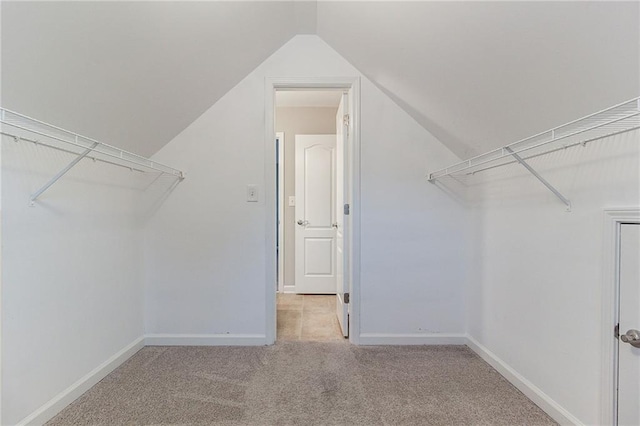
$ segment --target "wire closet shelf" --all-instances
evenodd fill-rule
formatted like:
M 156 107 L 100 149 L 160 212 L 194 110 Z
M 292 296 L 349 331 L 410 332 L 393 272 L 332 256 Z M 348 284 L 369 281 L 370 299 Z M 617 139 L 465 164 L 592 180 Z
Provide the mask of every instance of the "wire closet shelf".
M 460 162 L 428 174 L 428 180 L 432 182 L 445 176 L 462 177 L 509 164 L 520 163 L 542 180 L 527 164 L 525 160 L 578 145 L 584 146 L 588 143 L 596 140 L 634 130 L 640 129 L 640 96 L 630 100 L 581 118 L 502 147 Z
M 164 164 L 93 139 L 61 128 L 30 117 L 4 108 L 0 108 L 0 122 L 3 126 L 0 134 L 13 138 L 16 142 L 24 141 L 51 148 L 78 156 L 75 159 L 41 188 L 31 195 L 31 205 L 45 191 L 80 161 L 85 158 L 141 172 L 151 171 L 166 175 L 173 176 L 180 180 L 184 179 L 184 172 Z M 27 132 L 28 137 L 21 134 L 9 133 L 4 126 Z M 30 135 L 36 135 L 45 139 L 36 139 Z

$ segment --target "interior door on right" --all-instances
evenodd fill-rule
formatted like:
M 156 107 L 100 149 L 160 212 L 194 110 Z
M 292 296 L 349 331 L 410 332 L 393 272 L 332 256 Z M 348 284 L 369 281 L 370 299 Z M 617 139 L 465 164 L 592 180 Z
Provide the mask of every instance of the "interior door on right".
M 620 229 L 619 275 L 619 325 L 618 366 L 617 423 L 621 426 L 635 426 L 640 425 L 640 224 L 621 224 Z
M 344 204 L 348 201 L 349 188 L 345 173 L 348 169 L 348 120 L 345 120 L 345 116 L 348 112 L 348 94 L 344 92 L 336 116 L 336 167 L 336 218 L 337 222 L 336 231 L 336 273 L 337 283 L 336 312 L 343 335 L 348 337 L 349 311 L 349 306 L 345 299 L 345 293 L 349 293 L 349 264 L 347 238 L 349 225 L 348 218 L 344 213 Z

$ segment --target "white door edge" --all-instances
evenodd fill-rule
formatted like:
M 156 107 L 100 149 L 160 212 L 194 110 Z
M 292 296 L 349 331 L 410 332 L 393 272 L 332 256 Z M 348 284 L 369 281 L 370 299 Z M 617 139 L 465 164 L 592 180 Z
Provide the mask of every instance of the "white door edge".
M 336 214 L 336 262 L 336 313 L 343 337 L 349 337 L 349 305 L 346 300 L 346 294 L 350 290 L 344 286 L 349 283 L 349 256 L 348 245 L 349 239 L 344 237 L 351 232 L 350 215 L 346 215 L 344 209 L 345 201 L 349 199 L 349 186 L 346 171 L 348 171 L 349 153 L 349 136 L 348 121 L 349 107 L 348 92 L 343 92 L 336 115 Z

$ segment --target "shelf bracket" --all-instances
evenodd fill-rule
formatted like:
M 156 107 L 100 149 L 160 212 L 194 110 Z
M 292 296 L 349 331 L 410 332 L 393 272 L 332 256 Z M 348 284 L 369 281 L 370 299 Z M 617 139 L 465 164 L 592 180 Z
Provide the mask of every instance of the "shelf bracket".
M 34 206 L 37 198 L 48 189 L 80 161 L 85 157 L 100 144 L 96 141 L 92 146 L 88 148 L 83 152 L 63 169 L 59 172 L 48 182 L 42 187 L 31 195 L 30 200 L 30 206 Z
M 566 209 L 569 213 L 571 210 L 571 204 L 570 200 L 563 196 L 560 192 L 538 173 L 523 159 L 508 146 L 503 148 L 516 160 L 532 174 L 542 183 L 560 200 L 566 205 Z

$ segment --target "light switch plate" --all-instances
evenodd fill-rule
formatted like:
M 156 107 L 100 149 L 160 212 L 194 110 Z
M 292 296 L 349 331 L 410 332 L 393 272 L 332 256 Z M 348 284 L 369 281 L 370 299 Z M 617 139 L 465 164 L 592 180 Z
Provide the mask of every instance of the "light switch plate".
M 295 206 L 295 196 L 289 196 L 288 202 L 288 206 Z
M 247 202 L 257 202 L 258 200 L 258 194 L 257 185 L 252 184 L 248 184 L 247 187 Z

